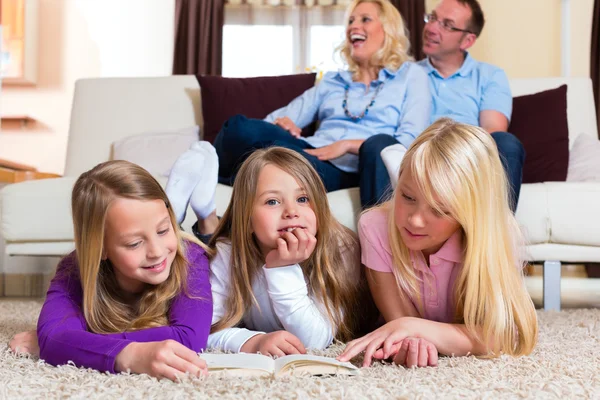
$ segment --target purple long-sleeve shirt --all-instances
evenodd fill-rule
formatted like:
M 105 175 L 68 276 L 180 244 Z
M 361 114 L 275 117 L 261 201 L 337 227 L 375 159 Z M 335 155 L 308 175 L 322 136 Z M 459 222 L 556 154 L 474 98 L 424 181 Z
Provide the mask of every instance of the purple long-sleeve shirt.
M 75 365 L 115 373 L 115 357 L 131 342 L 151 342 L 172 339 L 197 352 L 205 348 L 210 331 L 213 308 L 209 274 L 209 264 L 207 256 L 202 248 L 195 243 L 186 242 L 187 251 L 186 256 L 189 263 L 187 287 L 187 293 L 181 292 L 173 300 L 168 313 L 169 325 L 136 331 L 110 334 L 98 334 L 88 331 L 82 308 L 82 290 L 75 252 L 68 255 L 58 265 L 56 274 L 51 283 L 38 321 L 37 330 L 40 352 L 40 358 L 53 365 L 61 365 L 72 361 Z

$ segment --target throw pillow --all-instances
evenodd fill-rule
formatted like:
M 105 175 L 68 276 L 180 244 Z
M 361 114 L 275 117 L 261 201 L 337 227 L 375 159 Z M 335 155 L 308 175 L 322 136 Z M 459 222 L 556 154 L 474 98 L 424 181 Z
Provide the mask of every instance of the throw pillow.
M 305 91 L 314 86 L 316 73 L 267 77 L 245 78 L 225 78 L 217 76 L 197 76 L 201 93 L 202 113 L 204 120 L 204 140 L 213 143 L 224 122 L 231 117 L 237 114 L 242 114 L 249 118 L 263 118 L 273 111 L 286 105 Z M 303 131 L 303 135 L 310 135 L 315 131 L 312 125 Z
M 155 176 L 161 176 L 165 177 L 169 175 L 173 164 L 180 155 L 190 148 L 192 143 L 199 140 L 199 126 L 195 126 L 171 132 L 155 132 L 145 133 L 129 136 L 113 143 L 113 155 L 112 159 L 129 161 L 139 165 Z
M 575 140 L 570 152 L 568 170 L 567 181 L 574 182 L 600 182 L 600 141 L 587 134 L 580 134 Z
M 529 95 L 514 97 L 513 102 L 513 110 L 511 122 L 508 131 L 518 137 L 524 146 L 526 153 L 525 163 L 523 169 L 523 183 L 532 183 L 550 181 L 565 181 L 569 162 L 569 138 L 567 118 L 567 86 L 563 85 L 557 88 Z

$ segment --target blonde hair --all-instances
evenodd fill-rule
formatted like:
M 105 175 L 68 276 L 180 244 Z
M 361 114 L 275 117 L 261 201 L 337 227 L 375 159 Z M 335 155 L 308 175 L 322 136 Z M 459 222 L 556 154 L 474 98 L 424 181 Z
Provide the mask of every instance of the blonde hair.
M 157 181 L 145 169 L 126 161 L 109 161 L 98 165 L 78 178 L 72 192 L 72 211 L 76 250 L 76 254 L 83 293 L 83 312 L 90 331 L 103 334 L 144 329 L 168 324 L 167 312 L 173 298 L 185 288 L 188 264 L 186 259 L 182 233 L 179 228 L 165 192 Z M 167 208 L 173 229 L 178 240 L 177 250 L 168 279 L 158 285 L 147 285 L 133 306 L 123 299 L 110 260 L 102 260 L 107 213 L 113 201 L 118 198 L 124 198 L 144 201 L 153 200 L 162 200 Z M 190 235 L 185 235 L 186 239 L 196 242 Z
M 455 322 L 465 324 L 470 334 L 489 346 L 492 358 L 503 352 L 514 356 L 528 354 L 533 350 L 537 340 L 538 324 L 533 303 L 524 285 L 523 270 L 525 263 L 521 253 L 525 243 L 515 218 L 510 210 L 507 179 L 495 144 L 490 135 L 481 128 L 455 122 L 446 117 L 437 121 L 419 135 L 408 150 L 401 163 L 400 174 L 408 170 L 412 175 L 415 183 L 429 205 L 438 212 L 446 211 L 461 225 L 465 250 L 463 268 L 457 277 L 454 290 L 455 312 Z M 393 199 L 384 205 L 389 211 L 389 233 L 394 266 L 400 291 L 420 301 L 419 288 L 420 280 L 411 263 L 411 253 L 402 241 L 395 220 L 395 196 L 399 195 L 396 189 Z
M 351 14 L 358 5 L 362 3 L 372 3 L 378 6 L 379 16 L 385 35 L 383 46 L 373 56 L 371 60 L 371 65 L 380 69 L 385 68 L 389 68 L 395 71 L 399 69 L 404 62 L 414 60 L 409 54 L 410 44 L 405 25 L 402 17 L 397 9 L 393 6 L 389 0 L 355 0 L 346 8 L 345 20 L 347 25 Z M 356 76 L 359 70 L 359 65 L 351 58 L 351 43 L 346 39 L 337 49 L 342 59 L 348 66 L 348 70 Z
M 360 327 L 360 314 L 359 307 L 364 308 L 366 301 L 364 296 L 370 297 L 367 287 L 357 271 L 362 271 L 358 254 L 359 245 L 355 234 L 337 221 L 330 211 L 324 186 L 319 176 L 309 162 L 295 151 L 279 147 L 255 150 L 242 165 L 235 179 L 231 201 L 214 234 L 209 245 L 213 250 L 218 240 L 231 242 L 231 265 L 230 294 L 226 303 L 226 311 L 222 319 L 213 325 L 212 333 L 238 324 L 252 303 L 257 304 L 252 288 L 252 284 L 264 262 L 264 258 L 252 233 L 251 222 L 259 174 L 266 165 L 271 164 L 291 175 L 306 192 L 316 216 L 317 226 L 317 245 L 310 258 L 300 264 L 308 283 L 309 293 L 324 305 L 329 318 L 337 329 L 337 337 L 344 341 L 350 339 Z

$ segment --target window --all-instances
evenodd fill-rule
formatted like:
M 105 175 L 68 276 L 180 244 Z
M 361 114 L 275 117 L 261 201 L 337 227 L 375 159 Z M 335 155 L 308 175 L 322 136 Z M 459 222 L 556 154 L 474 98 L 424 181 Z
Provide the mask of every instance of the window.
M 298 5 L 298 0 L 282 0 L 286 5 L 271 6 L 265 5 L 256 5 L 257 0 L 249 4 L 234 4 L 231 0 L 226 4 L 223 38 L 223 76 L 242 77 L 279 75 L 299 73 L 313 68 L 322 71 L 334 71 L 344 66 L 340 58 L 334 51 L 344 40 L 345 32 L 344 15 L 345 7 L 333 5 L 325 6 L 314 6 Z M 279 0 L 264 0 L 271 4 L 279 4 Z M 329 0 L 329 4 L 336 4 L 333 0 Z

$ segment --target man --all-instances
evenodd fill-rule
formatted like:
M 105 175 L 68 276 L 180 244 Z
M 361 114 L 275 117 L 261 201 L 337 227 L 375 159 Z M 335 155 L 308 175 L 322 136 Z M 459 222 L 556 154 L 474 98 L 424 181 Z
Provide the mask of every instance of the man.
M 497 145 L 508 179 L 512 195 L 510 206 L 512 210 L 516 210 L 522 179 L 522 169 L 525 157 L 525 151 L 519 140 L 513 135 L 507 132 L 512 110 L 512 98 L 507 77 L 503 70 L 495 66 L 477 61 L 470 56 L 467 50 L 474 45 L 484 26 L 484 16 L 480 5 L 477 0 L 442 0 L 431 13 L 425 16 L 426 23 L 423 33 L 423 51 L 427 58 L 419 62 L 428 74 L 431 92 L 433 98 L 431 122 L 443 117 L 449 117 L 459 122 L 479 126 L 491 134 Z M 396 152 L 396 159 L 405 152 L 396 145 L 382 151 L 382 157 L 389 159 Z

